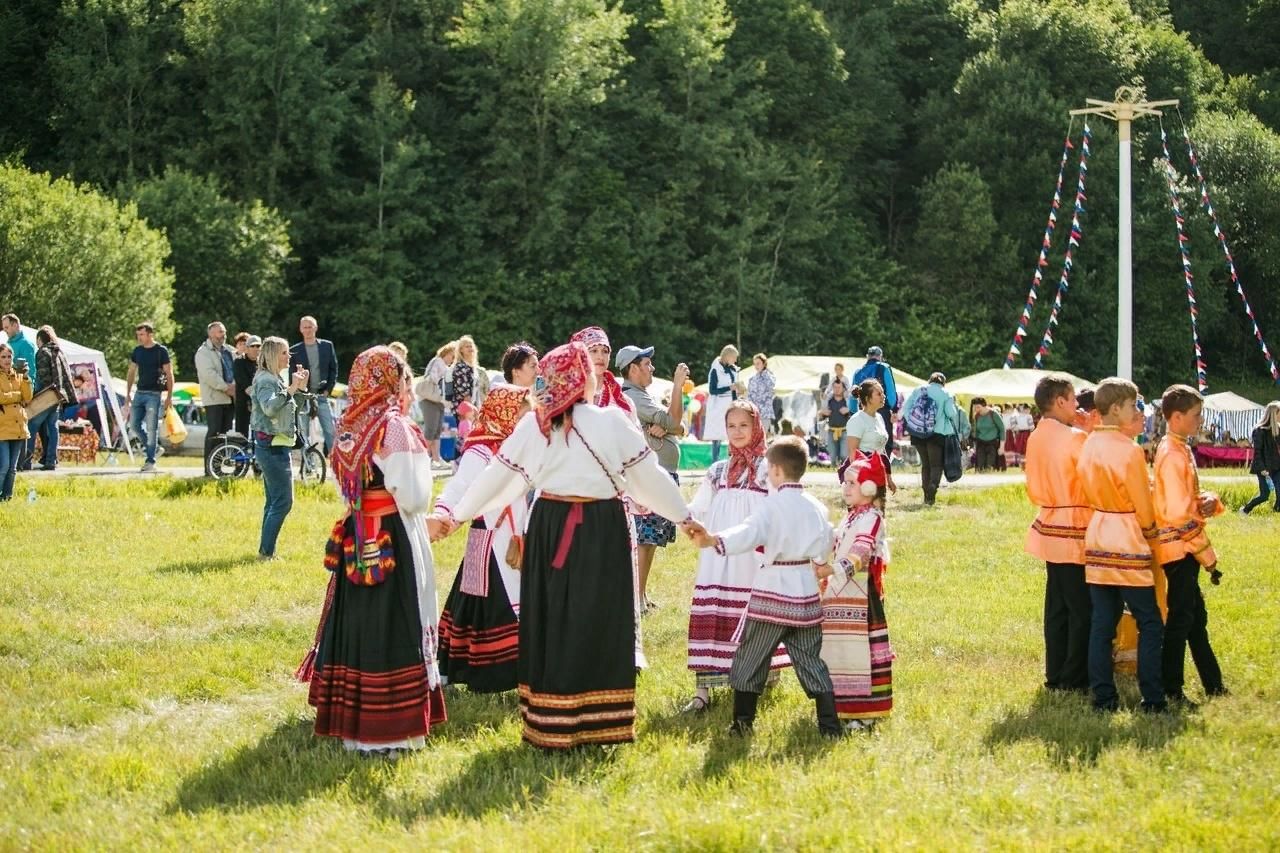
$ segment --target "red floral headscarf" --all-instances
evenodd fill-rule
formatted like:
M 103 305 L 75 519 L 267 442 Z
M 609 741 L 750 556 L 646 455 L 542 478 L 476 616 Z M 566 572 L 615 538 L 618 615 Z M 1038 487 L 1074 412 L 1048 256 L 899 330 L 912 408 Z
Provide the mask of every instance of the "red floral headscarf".
M 499 383 L 492 386 L 480 409 L 473 427 L 464 444 L 465 448 L 484 446 L 496 452 L 501 443 L 511 435 L 523 414 L 528 410 L 526 406 L 530 399 L 530 389 L 505 383 Z
M 736 400 L 731 403 L 725 414 L 726 422 L 730 411 L 747 411 L 752 419 L 752 434 L 749 443 L 740 448 L 730 445 L 730 455 L 726 482 L 730 485 L 737 485 L 744 476 L 753 477 L 759 460 L 766 454 L 766 439 L 759 411 L 755 404 L 745 400 Z M 676 388 L 673 393 L 679 392 Z
M 550 439 L 552 419 L 568 410 L 582 398 L 588 383 L 588 379 L 593 373 L 593 367 L 586 345 L 578 341 L 573 341 L 549 351 L 540 361 L 540 372 L 547 385 L 542 395 L 543 404 L 538 410 L 538 420 L 543 435 Z
M 404 391 L 408 368 L 404 361 L 386 346 L 376 346 L 361 353 L 354 361 L 349 375 L 348 394 L 350 403 L 338 422 L 336 440 L 329 460 L 342 493 L 347 502 L 356 503 L 364 487 L 372 478 L 372 456 L 381 450 L 388 424 L 396 420 L 402 421 L 404 429 L 397 429 L 395 434 L 412 436 L 426 450 L 427 444 L 420 431 L 404 411 Z
M 620 408 L 629 413 L 633 411 L 632 403 L 625 395 L 615 376 L 606 368 L 598 382 L 595 404 L 602 407 L 613 406 Z M 589 349 L 594 346 L 602 346 L 611 351 L 610 341 L 604 330 L 597 326 L 590 326 L 579 331 L 570 337 L 570 342 L 580 342 Z

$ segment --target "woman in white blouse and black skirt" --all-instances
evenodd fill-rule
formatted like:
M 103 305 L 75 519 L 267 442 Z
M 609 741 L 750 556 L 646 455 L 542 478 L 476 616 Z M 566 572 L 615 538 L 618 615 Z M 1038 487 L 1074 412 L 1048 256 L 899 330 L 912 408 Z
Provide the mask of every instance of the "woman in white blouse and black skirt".
M 524 417 L 485 471 L 445 517 L 428 522 L 435 534 L 456 529 L 457 522 L 508 504 L 531 488 L 539 489 L 525 537 L 520 599 L 518 686 L 526 741 L 547 749 L 633 741 L 635 716 L 634 599 L 629 528 L 622 497 L 626 495 L 677 523 L 690 518 L 677 486 L 659 464 L 640 431 L 621 409 L 592 406 L 596 383 L 586 346 L 576 341 L 549 352 L 539 365 L 546 385 L 542 408 Z

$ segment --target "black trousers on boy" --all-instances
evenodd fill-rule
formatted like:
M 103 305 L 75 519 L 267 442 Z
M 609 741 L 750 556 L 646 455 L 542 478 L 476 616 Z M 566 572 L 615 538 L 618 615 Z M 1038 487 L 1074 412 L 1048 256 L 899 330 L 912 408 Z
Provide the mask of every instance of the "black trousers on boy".
M 1046 654 L 1046 687 L 1050 689 L 1087 691 L 1089 687 L 1088 664 L 1089 637 L 1092 614 L 1092 604 L 1085 578 L 1085 568 L 1082 564 L 1046 563 L 1046 578 L 1044 612 L 1044 630 Z
M 1167 595 L 1168 611 L 1166 621 L 1162 659 L 1162 680 L 1166 696 L 1176 697 L 1183 693 L 1185 651 L 1188 646 L 1204 690 L 1209 695 L 1221 694 L 1224 689 L 1222 672 L 1210 643 L 1207 631 L 1207 610 L 1199 585 L 1200 565 L 1192 555 L 1162 566 L 1168 582 Z

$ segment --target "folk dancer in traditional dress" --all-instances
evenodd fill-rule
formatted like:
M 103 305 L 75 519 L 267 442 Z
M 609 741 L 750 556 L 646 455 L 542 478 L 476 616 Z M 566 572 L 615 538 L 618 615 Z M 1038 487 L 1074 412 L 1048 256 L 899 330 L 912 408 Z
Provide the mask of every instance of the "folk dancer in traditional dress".
M 729 669 L 738 644 L 736 637 L 757 574 L 762 568 L 762 554 L 756 550 L 735 554 L 720 554 L 712 549 L 702 549 L 699 558 L 689 618 L 688 641 L 688 668 L 694 672 L 696 693 L 682 709 L 689 713 L 701 713 L 711 705 L 711 688 L 728 686 Z M 753 403 L 734 400 L 725 417 L 730 453 L 729 458 L 712 463 L 703 479 L 690 506 L 695 519 L 709 530 L 724 530 L 745 520 L 759 510 L 770 490 L 763 418 Z M 770 666 L 770 681 L 775 681 L 780 670 L 791 663 L 781 647 L 775 651 Z
M 500 692 L 517 688 L 517 675 L 520 572 L 507 561 L 513 545 L 518 551 L 524 535 L 529 503 L 523 494 L 509 504 L 472 520 L 462 561 L 440 619 L 438 660 L 442 678 L 446 684 L 465 685 L 474 692 Z M 519 420 L 532 409 L 530 389 L 503 383 L 493 384 L 479 411 L 477 422 L 466 441 L 458 469 L 436 500 L 433 516 L 446 516 L 488 466 L 503 441 L 510 436 Z
M 1126 606 L 1135 618 L 1138 630 L 1137 672 L 1143 710 L 1162 713 L 1166 708 L 1161 676 L 1162 623 L 1154 588 L 1152 545 L 1156 538 L 1156 524 L 1149 480 L 1143 452 L 1121 429 L 1132 421 L 1136 410 L 1137 388 L 1132 382 L 1117 377 L 1103 380 L 1094 393 L 1094 401 L 1103 421 L 1085 441 L 1077 468 L 1093 513 L 1085 535 L 1085 573 L 1092 605 L 1088 668 L 1095 709 L 1106 711 L 1118 710 L 1119 702 L 1114 680 L 1112 643 L 1122 610 Z
M 633 741 L 635 716 L 634 605 L 630 530 L 621 496 L 628 495 L 679 523 L 690 519 L 677 487 L 659 465 L 635 424 L 620 410 L 591 405 L 596 393 L 594 373 L 586 347 L 577 341 L 548 352 L 539 365 L 546 384 L 541 407 L 523 419 L 445 521 L 431 521 L 434 536 L 455 530 L 458 521 L 511 504 L 531 488 L 539 489 L 528 525 L 521 578 L 518 677 L 525 741 L 547 749 Z
M 838 720 L 830 672 L 821 657 L 822 611 L 814 564 L 825 565 L 831 555 L 832 531 L 824 505 L 805 493 L 800 481 L 806 469 L 808 454 L 803 442 L 793 436 L 777 440 L 766 452 L 769 482 L 776 491 L 766 497 L 756 512 L 740 523 L 714 535 L 695 522 L 685 528 L 698 547 L 715 549 L 716 554 L 742 554 L 764 548 L 763 568 L 756 574 L 728 679 L 734 691 L 732 734 L 745 735 L 752 730 L 759 696 L 765 685 L 777 645 L 784 644 L 804 691 L 815 701 L 819 729 L 824 735 L 838 737 L 845 733 Z
M 883 510 L 887 487 L 887 472 L 881 454 L 856 452 L 841 469 L 842 492 L 849 512 L 836 530 L 833 562 L 819 570 L 823 616 L 821 654 L 829 669 L 834 688 L 837 717 L 849 732 L 870 729 L 878 720 L 888 717 L 892 710 L 892 663 L 895 656 L 890 642 L 885 613 L 883 576 L 889 562 L 889 550 Z
M 572 335 L 568 341 L 581 343 L 587 348 L 596 382 L 596 392 L 591 402 L 602 408 L 613 407 L 619 408 L 642 430 L 633 404 L 610 369 L 611 343 L 606 332 L 600 326 L 591 326 L 582 329 Z M 647 509 L 629 500 L 623 500 L 627 511 L 632 546 L 633 578 L 636 604 L 635 629 L 635 665 L 638 670 L 647 668 L 648 662 L 643 647 L 643 636 L 641 619 L 645 612 L 646 602 L 640 592 L 640 569 L 636 523 L 636 516 L 649 514 Z
M 719 459 L 721 443 L 727 439 L 724 418 L 730 403 L 738 397 L 738 368 L 736 364 L 739 354 L 737 348 L 732 345 L 725 345 L 718 358 L 713 361 L 708 372 L 708 394 L 705 406 L 705 425 L 702 437 L 704 441 L 711 441 L 712 463 Z
M 1087 693 L 1089 688 L 1088 659 L 1092 606 L 1085 576 L 1085 534 L 1093 514 L 1077 467 L 1088 433 L 1071 426 L 1077 415 L 1077 398 L 1070 380 L 1063 375 L 1047 374 L 1036 383 L 1035 402 L 1043 417 L 1028 439 L 1025 457 L 1026 492 L 1031 502 L 1040 509 L 1026 537 L 1025 551 L 1044 561 L 1046 572 L 1043 623 L 1045 646 L 1045 689 L 1055 691 Z
M 326 549 L 325 566 L 332 574 L 315 645 L 297 675 L 310 683 L 309 701 L 316 709 L 316 734 L 341 738 L 347 750 L 390 752 L 422 747 L 432 726 L 447 719 L 436 658 L 437 608 L 433 560 L 425 520 L 432 493 L 431 459 L 426 439 L 407 414 L 412 401 L 408 366 L 384 345 L 364 351 L 353 363 L 349 379 L 350 404 L 339 421 L 331 463 L 348 510 L 335 526 Z
M 1217 556 L 1207 534 L 1206 518 L 1225 512 L 1221 500 L 1215 493 L 1201 491 L 1196 464 L 1187 439 L 1200 431 L 1203 400 L 1201 393 L 1186 385 L 1173 385 L 1164 392 L 1159 405 L 1169 428 L 1156 451 L 1154 470 L 1154 507 L 1159 536 L 1155 547 L 1156 559 L 1167 579 L 1167 614 L 1162 651 L 1162 682 L 1167 701 L 1185 707 L 1195 707 L 1184 694 L 1184 659 L 1188 646 L 1206 696 L 1226 695 L 1222 672 L 1209 639 L 1207 610 L 1198 580 L 1202 569 L 1209 573 L 1212 584 L 1219 585 L 1221 578 Z

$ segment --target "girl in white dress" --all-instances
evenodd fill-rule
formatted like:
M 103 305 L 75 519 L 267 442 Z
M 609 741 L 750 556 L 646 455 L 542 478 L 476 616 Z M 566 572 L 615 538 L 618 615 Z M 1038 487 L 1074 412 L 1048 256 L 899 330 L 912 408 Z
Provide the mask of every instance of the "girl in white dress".
M 722 556 L 713 549 L 702 549 L 700 555 L 689 621 L 688 644 L 688 668 L 695 673 L 696 693 L 683 710 L 697 714 L 709 708 L 711 687 L 728 686 L 728 673 L 738 643 L 735 637 L 763 557 L 756 551 Z M 728 459 L 713 463 L 702 482 L 690 507 L 695 518 L 710 530 L 724 530 L 741 523 L 757 510 L 770 490 L 768 485 L 764 425 L 755 404 L 745 401 L 731 402 L 724 421 L 731 453 Z M 790 663 L 784 649 L 779 647 L 771 663 L 771 679 L 775 679 L 779 670 Z
M 721 443 L 726 440 L 725 419 L 729 406 L 737 397 L 736 389 L 738 370 L 736 364 L 739 354 L 738 350 L 732 345 L 728 345 L 723 348 L 719 357 L 712 363 L 708 375 L 708 394 L 705 406 L 705 425 L 702 439 L 712 443 L 712 462 L 718 461 Z

